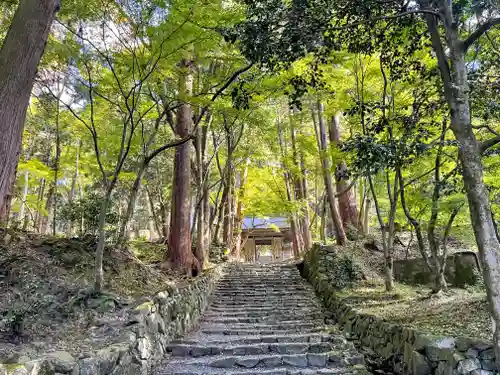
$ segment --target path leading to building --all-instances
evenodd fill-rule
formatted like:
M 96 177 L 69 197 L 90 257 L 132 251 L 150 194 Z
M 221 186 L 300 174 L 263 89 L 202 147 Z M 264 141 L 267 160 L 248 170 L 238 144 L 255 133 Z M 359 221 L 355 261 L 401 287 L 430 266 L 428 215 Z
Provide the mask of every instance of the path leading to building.
M 366 373 L 362 365 L 363 358 L 345 338 L 332 327 L 325 325 L 325 318 L 319 301 L 315 296 L 313 288 L 301 278 L 298 271 L 294 265 L 279 263 L 272 264 L 237 264 L 231 265 L 226 276 L 222 279 L 213 296 L 213 301 L 202 318 L 198 331 L 182 340 L 174 342 L 170 347 L 170 354 L 163 365 L 157 369 L 156 375 L 206 375 L 231 374 L 274 375 L 354 374 Z

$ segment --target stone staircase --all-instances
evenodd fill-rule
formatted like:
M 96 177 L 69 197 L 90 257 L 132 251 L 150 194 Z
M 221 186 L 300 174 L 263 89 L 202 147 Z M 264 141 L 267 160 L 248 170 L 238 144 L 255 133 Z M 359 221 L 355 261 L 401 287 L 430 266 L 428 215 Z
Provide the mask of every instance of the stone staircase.
M 213 296 L 213 301 L 203 316 L 198 330 L 185 339 L 176 341 L 169 346 L 169 355 L 164 364 L 156 370 L 156 375 L 235 375 L 239 374 L 256 375 L 261 374 L 268 375 L 363 374 L 368 373 L 363 365 L 363 358 L 345 338 L 333 327 L 325 325 L 325 320 L 320 303 L 316 298 L 312 287 L 302 280 L 294 264 L 276 263 L 274 264 L 234 264 L 230 266 L 226 275 L 220 282 Z

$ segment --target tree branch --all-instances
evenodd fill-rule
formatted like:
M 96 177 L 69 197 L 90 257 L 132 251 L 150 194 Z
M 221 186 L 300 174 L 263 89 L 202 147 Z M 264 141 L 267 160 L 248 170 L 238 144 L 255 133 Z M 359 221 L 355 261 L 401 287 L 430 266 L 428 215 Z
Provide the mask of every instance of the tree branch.
M 493 18 L 482 24 L 464 40 L 461 42 L 463 51 L 467 51 L 469 47 L 491 28 L 497 25 L 500 25 L 500 18 Z
M 479 129 L 477 130 L 483 129 L 487 129 L 488 131 L 496 136 L 500 136 L 500 133 L 499 133 L 489 126 L 490 125 L 485 124 L 485 125 L 472 126 L 473 129 Z
M 405 17 L 410 15 L 421 14 L 433 15 L 439 18 L 443 18 L 441 14 L 435 11 L 427 9 L 422 9 L 418 10 L 413 10 L 400 13 L 392 15 L 384 16 L 373 17 L 363 21 L 356 22 L 349 24 L 332 28 L 329 30 L 336 31 L 343 30 L 354 27 L 362 25 L 370 22 L 386 20 L 391 20 L 400 18 Z
M 191 134 L 181 139 L 180 139 L 164 145 L 160 147 L 154 151 L 145 159 L 146 163 L 148 163 L 159 154 L 167 149 L 177 147 L 195 138 L 195 136 Z
M 351 182 L 348 187 L 347 187 L 342 191 L 338 193 L 335 194 L 336 199 L 337 198 L 345 194 L 346 193 L 350 190 L 351 190 L 353 186 L 354 186 L 357 181 L 357 178 L 359 177 L 355 177 Z
M 229 87 L 232 82 L 236 80 L 237 77 L 247 71 L 253 67 L 254 63 L 252 62 L 246 66 L 234 72 L 233 74 L 224 84 L 212 97 L 210 101 L 213 102 Z M 196 125 L 200 122 L 203 117 L 208 109 L 208 106 L 205 106 L 195 120 L 194 123 Z
M 485 153 L 485 151 L 499 143 L 500 143 L 500 135 L 497 136 L 488 140 L 484 141 L 479 144 L 479 147 L 481 155 Z

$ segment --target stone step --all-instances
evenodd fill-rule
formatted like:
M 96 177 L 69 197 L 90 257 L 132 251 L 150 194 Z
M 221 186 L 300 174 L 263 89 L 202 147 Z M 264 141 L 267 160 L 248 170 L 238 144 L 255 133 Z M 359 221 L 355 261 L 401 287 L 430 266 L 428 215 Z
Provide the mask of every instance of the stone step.
M 297 317 L 300 319 L 307 318 L 312 316 L 323 317 L 321 310 L 309 308 L 309 309 L 286 310 L 282 311 L 272 310 L 257 310 L 251 311 L 245 310 L 241 311 L 234 310 L 230 311 L 219 309 L 221 310 L 216 310 L 210 309 L 205 312 L 204 316 L 216 318 L 254 318 L 293 317 Z
M 325 323 L 323 319 L 322 321 L 315 320 L 317 321 L 304 321 L 300 322 L 294 321 L 270 322 L 258 323 L 234 323 L 228 324 L 220 323 L 216 323 L 209 321 L 202 321 L 200 328 L 203 329 L 225 329 L 234 330 L 245 329 L 268 330 L 286 330 L 303 329 L 319 327 L 324 326 Z
M 331 353 L 318 353 L 296 354 L 283 354 L 253 355 L 235 356 L 219 355 L 202 357 L 190 359 L 180 359 L 171 361 L 171 365 L 193 366 L 199 366 L 215 368 L 274 368 L 286 366 L 301 368 L 314 367 L 327 367 L 331 365 L 349 365 L 336 351 Z
M 202 322 L 209 322 L 215 324 L 233 324 L 238 323 L 253 324 L 257 323 L 270 324 L 275 324 L 295 322 L 295 324 L 301 324 L 305 321 L 315 321 L 319 323 L 320 321 L 324 322 L 324 318 L 322 314 L 311 315 L 307 316 L 289 316 L 284 315 L 280 316 L 269 316 L 265 315 L 258 317 L 249 317 L 248 315 L 234 316 L 227 316 L 223 317 L 220 315 L 209 315 L 205 314 L 202 319 Z
M 358 372 L 353 365 L 363 362 L 363 358 L 355 349 L 338 331 L 325 325 L 325 319 L 320 302 L 315 296 L 313 289 L 302 280 L 294 264 L 265 265 L 259 264 L 232 264 L 211 297 L 211 304 L 202 316 L 198 330 L 186 338 L 172 342 L 168 349 L 169 362 L 160 368 L 156 375 L 320 375 L 366 375 L 366 370 Z
M 271 344 L 274 343 L 285 343 L 289 342 L 298 343 L 305 343 L 338 342 L 344 343 L 344 339 L 340 340 L 341 336 L 335 335 L 333 336 L 328 333 L 320 332 L 316 333 L 290 333 L 278 335 L 252 335 L 242 336 L 212 335 L 207 336 L 202 334 L 190 339 L 174 340 L 171 344 L 194 344 L 201 343 L 206 346 L 217 346 L 221 344 L 225 344 L 233 346 L 238 345 L 265 343 Z
M 218 297 L 223 296 L 233 297 L 244 296 L 249 297 L 253 296 L 257 297 L 280 296 L 293 296 L 297 297 L 310 298 L 313 292 L 305 290 L 289 289 L 282 289 L 274 288 L 260 291 L 236 289 L 230 292 L 228 291 L 214 291 L 213 295 Z
M 278 281 L 261 281 L 257 284 L 255 284 L 250 281 L 244 282 L 226 282 L 223 284 L 225 289 L 247 289 L 251 287 L 255 287 L 255 289 L 293 289 L 301 286 L 300 281 L 291 280 L 283 281 L 284 280 Z
M 247 285 L 256 284 L 256 285 L 269 282 L 284 283 L 291 281 L 294 281 L 300 284 L 301 278 L 297 271 L 285 271 L 271 272 L 267 271 L 259 274 L 258 273 L 236 274 L 226 274 L 221 280 L 222 283 L 246 283 Z
M 221 335 L 232 336 L 242 336 L 251 334 L 260 335 L 284 335 L 287 333 L 295 333 L 299 332 L 304 333 L 312 333 L 323 332 L 325 329 L 324 325 L 319 327 L 305 328 L 297 327 L 284 330 L 278 329 L 267 329 L 245 328 L 236 328 L 232 329 L 222 328 L 207 328 L 201 329 L 201 332 L 205 334 Z
M 233 298 L 235 299 L 227 298 L 222 298 L 214 300 L 213 305 L 224 305 L 228 306 L 235 305 L 250 305 L 255 306 L 256 304 L 261 305 L 272 305 L 276 304 L 285 305 L 319 305 L 314 299 L 296 298 L 288 298 L 284 296 L 277 298 Z
M 161 372 L 157 375 L 203 375 L 207 374 L 214 375 L 259 375 L 351 375 L 355 375 L 359 373 L 344 367 L 336 368 L 338 367 L 312 369 L 290 368 L 286 368 L 265 369 L 240 369 L 233 371 L 229 371 L 222 369 L 218 369 L 219 371 L 214 372 L 214 369 L 178 369 L 171 372 Z
M 260 312 L 271 313 L 274 311 L 300 312 L 300 313 L 312 311 L 320 311 L 319 307 L 321 307 L 318 302 L 314 301 L 313 303 L 305 307 L 299 308 L 294 309 L 296 310 L 287 310 L 283 309 L 283 306 L 271 305 L 273 306 L 258 304 L 260 305 L 255 304 L 251 306 L 246 306 L 243 311 L 253 312 Z M 228 305 L 218 306 L 214 300 L 207 311 L 212 311 L 223 313 L 225 312 L 230 313 L 238 312 L 242 311 L 242 307 Z
M 263 315 L 276 313 L 281 314 L 285 314 L 289 313 L 291 317 L 292 315 L 302 314 L 315 313 L 322 311 L 315 306 L 300 307 L 294 306 L 293 310 L 286 306 L 275 305 L 273 306 L 260 307 L 254 306 L 250 307 L 232 306 L 211 306 L 207 311 L 207 313 L 218 314 L 218 313 L 223 314 L 242 314 L 246 312 L 252 317 L 252 314 Z
M 213 296 L 263 296 L 286 295 L 310 296 L 314 292 L 306 289 L 278 288 L 272 288 L 257 290 L 253 289 L 233 288 L 231 289 L 219 289 L 214 291 Z
M 277 294 L 263 295 L 253 295 L 237 294 L 233 295 L 219 294 L 214 294 L 212 297 L 215 302 L 220 300 L 225 301 L 245 301 L 250 300 L 254 302 L 262 302 L 278 300 L 295 301 L 310 301 L 314 302 L 316 298 L 312 298 L 312 297 L 305 294 L 295 293 L 275 293 Z
M 280 296 L 282 297 L 268 298 L 263 297 L 254 299 L 250 298 L 230 298 L 214 299 L 211 305 L 227 305 L 250 304 L 254 306 L 257 306 L 269 304 L 276 302 L 279 302 L 283 304 L 287 304 L 291 305 L 296 304 L 303 305 L 310 304 L 314 305 L 319 306 L 319 302 L 313 298 L 298 297 L 294 297 Z
M 309 293 L 313 292 L 305 288 L 289 287 L 285 287 L 281 288 L 277 287 L 272 287 L 268 288 L 263 288 L 259 289 L 251 288 L 237 288 L 215 289 L 214 294 L 224 294 L 233 295 L 231 294 L 241 295 L 239 294 L 251 295 L 256 294 L 254 295 L 281 294 L 288 294 L 299 293 L 302 295 L 309 295 Z
M 282 355 L 287 354 L 323 353 L 329 352 L 336 348 L 332 342 L 308 343 L 310 342 L 300 343 L 287 342 L 285 343 L 264 343 L 240 345 L 231 346 L 225 345 L 213 346 L 194 344 L 178 344 L 170 345 L 167 349 L 174 357 L 195 357 L 219 355 L 239 356 L 252 355 L 259 355 L 273 353 Z
M 292 285 L 307 285 L 302 282 L 300 275 L 296 274 L 265 274 L 263 275 L 252 275 L 244 276 L 226 277 L 221 280 L 220 286 L 239 285 L 243 285 L 247 287 L 254 285 L 258 286 L 265 285 L 285 285 L 283 286 Z
M 225 303 L 213 302 L 211 309 L 226 309 L 232 311 L 238 310 L 255 309 L 266 310 L 264 309 L 273 310 L 279 310 L 302 309 L 320 309 L 319 303 L 313 302 L 304 302 L 282 301 L 271 301 L 264 303 L 250 303 L 252 302 L 245 303 L 239 302 L 229 303 Z

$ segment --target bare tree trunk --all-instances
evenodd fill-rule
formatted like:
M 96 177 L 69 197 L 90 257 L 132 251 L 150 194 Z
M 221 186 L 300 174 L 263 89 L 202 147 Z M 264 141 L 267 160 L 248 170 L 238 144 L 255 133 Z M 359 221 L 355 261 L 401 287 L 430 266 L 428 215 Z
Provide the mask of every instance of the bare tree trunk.
M 293 179 L 290 171 L 286 163 L 287 159 L 287 155 L 283 130 L 281 125 L 281 121 L 278 117 L 277 124 L 278 136 L 278 140 L 281 152 L 281 161 L 284 171 L 283 175 L 286 189 L 287 199 L 290 202 L 294 202 L 294 195 L 292 191 Z M 292 246 L 294 257 L 298 258 L 300 255 L 301 247 L 300 238 L 300 234 L 299 232 L 300 228 L 297 222 L 295 213 L 290 211 L 289 216 L 291 225 L 292 239 Z
M 225 203 L 228 198 L 228 189 L 227 182 L 223 182 L 223 189 L 221 199 L 219 203 L 218 208 L 216 215 L 217 219 L 216 220 L 216 224 L 213 235 L 213 241 L 217 243 L 221 243 L 221 230 L 223 226 L 224 220 L 225 215 L 226 203 Z
M 134 213 L 136 203 L 139 192 L 144 174 L 147 168 L 147 163 L 144 159 L 137 172 L 136 178 L 128 196 L 128 202 L 126 211 L 120 224 L 119 230 L 117 236 L 117 244 L 121 247 L 126 241 L 126 237 L 125 235 L 127 226 Z
M 54 192 L 54 188 L 55 187 L 51 186 L 50 187 L 47 194 L 46 204 L 45 205 L 46 215 L 41 215 L 39 231 L 39 233 L 43 234 L 47 234 L 47 233 L 49 229 L 48 222 L 49 224 L 49 218 L 50 218 L 52 214 L 53 196 Z
M 204 171 L 205 173 L 204 164 L 204 150 L 202 128 L 200 127 L 197 132 L 196 143 L 196 155 L 197 173 L 198 197 L 197 202 L 199 206 L 198 211 L 196 243 L 195 255 L 200 265 L 200 269 L 203 270 L 205 261 L 206 246 L 205 237 L 205 206 L 204 202 L 205 198 L 205 180 Z
M 38 65 L 44 50 L 52 22 L 59 7 L 59 0 L 21 0 L 19 4 L 0 52 L 0 104 L 0 222 L 7 219 L 8 206 L 19 156 L 25 117 Z
M 146 192 L 145 200 L 146 199 L 147 200 L 146 204 L 148 213 L 148 222 L 149 238 L 150 243 L 159 237 L 157 237 L 158 233 L 156 223 L 153 213 L 151 210 L 151 207 L 149 203 L 149 199 Z
M 210 200 L 210 196 L 209 175 L 210 167 L 209 162 L 207 159 L 207 152 L 206 150 L 208 142 L 208 135 L 209 127 L 213 118 L 210 115 L 210 118 L 207 122 L 207 126 L 203 127 L 202 132 L 204 141 L 203 144 L 204 145 L 203 150 L 204 175 L 203 188 L 202 186 L 203 193 L 202 202 L 204 215 L 202 219 L 204 220 L 204 231 L 203 235 L 206 248 L 207 256 L 210 250 L 211 232 L 210 217 L 211 219 Z
M 39 233 L 40 233 L 40 225 L 42 213 L 42 204 L 45 191 L 45 177 L 40 180 L 37 197 L 37 204 L 36 209 L 37 211 L 35 217 L 34 226 L 34 230 Z
M 435 231 L 439 215 L 439 200 L 441 196 L 441 189 L 442 185 L 441 176 L 441 156 L 444 145 L 445 138 L 447 130 L 447 123 L 443 120 L 443 124 L 438 148 L 435 160 L 434 185 L 431 207 L 431 214 L 427 228 L 427 236 L 434 269 L 430 270 L 434 272 L 435 280 L 435 284 L 433 290 L 435 294 L 447 289 L 447 284 L 444 275 L 446 264 L 446 257 L 441 258 L 439 253 L 440 251 L 440 245 L 438 240 L 436 240 L 436 235 Z M 451 221 L 450 226 L 451 228 L 452 223 Z
M 366 198 L 364 211 L 363 214 L 363 224 L 364 232 L 366 235 L 370 233 L 369 221 L 370 219 L 371 201 L 370 197 L 367 196 Z
M 311 225 L 310 215 L 309 210 L 309 193 L 307 177 L 307 172 L 305 166 L 304 156 L 301 152 L 300 158 L 301 160 L 300 162 L 302 174 L 301 186 L 302 188 L 302 195 L 304 202 L 302 207 L 303 223 L 303 233 L 304 247 L 306 251 L 310 250 L 313 245 L 312 234 L 310 229 Z
M 154 228 L 158 236 L 158 238 L 160 238 L 164 235 L 163 232 L 162 228 L 163 222 L 159 222 L 159 214 L 162 218 L 162 214 L 157 213 L 154 204 L 153 198 L 150 193 L 150 192 L 146 185 L 146 191 L 148 202 L 148 207 L 149 207 L 148 211 L 153 222 L 154 226 Z M 167 237 L 169 236 L 165 237 L 163 238 L 169 238 Z
M 500 368 L 500 245 L 492 218 L 488 191 L 485 185 L 483 177 L 482 150 L 475 137 L 471 122 L 468 76 L 465 58 L 467 47 L 462 41 L 450 6 L 446 0 L 440 0 L 436 2 L 443 17 L 446 46 L 442 44 L 442 38 L 435 17 L 426 14 L 426 19 L 432 42 L 443 80 L 445 97 L 448 103 L 451 115 L 451 128 L 459 145 L 459 158 L 462 169 L 463 180 L 468 199 L 470 216 L 482 265 L 483 276 L 493 324 L 493 338 L 497 367 Z M 424 8 L 429 7 L 428 0 L 418 0 L 419 5 Z
M 226 172 L 226 182 L 225 180 L 227 194 L 225 198 L 224 205 L 223 233 L 223 241 L 229 248 L 231 247 L 233 231 L 233 210 L 234 182 L 234 167 L 232 157 L 232 152 L 228 151 L 229 155 L 228 156 Z
M 391 204 L 390 203 L 389 221 L 388 226 L 385 225 L 374 187 L 374 185 L 371 176 L 368 176 L 369 185 L 373 200 L 382 236 L 382 244 L 384 253 L 385 265 L 385 283 L 386 291 L 392 291 L 394 282 L 393 279 L 393 262 L 392 255 L 393 251 L 394 229 L 394 219 L 397 205 L 395 201 L 389 197 Z M 388 192 L 390 192 L 390 187 L 388 187 Z M 397 199 L 397 194 L 394 198 Z
M 291 229 L 292 235 L 292 245 L 294 257 L 298 258 L 300 256 L 301 246 L 300 248 L 299 227 L 296 220 L 296 216 L 292 213 L 290 216 Z M 286 172 L 284 177 L 285 183 L 286 188 L 287 198 L 289 202 L 293 202 L 292 190 L 290 181 L 291 179 Z
M 60 116 L 59 97 L 56 104 L 56 137 L 55 141 L 56 145 L 56 152 L 54 160 L 54 187 L 53 202 L 52 231 L 52 235 L 56 235 L 57 214 L 58 194 L 57 184 L 59 176 L 59 168 L 61 151 L 60 138 Z M 63 94 L 61 90 L 59 95 Z
M 323 116 L 324 108 L 322 103 L 318 101 L 317 105 L 318 115 L 319 134 L 320 154 L 322 161 L 323 172 L 326 194 L 329 205 L 336 236 L 337 245 L 344 245 L 347 241 L 344 229 L 336 205 L 330 168 L 330 161 L 327 154 L 328 146 L 326 134 L 326 128 L 324 118 Z
M 27 226 L 26 214 L 25 211 L 27 204 L 26 205 L 26 200 L 28 195 L 29 187 L 29 172 L 26 171 L 24 174 L 24 184 L 22 196 L 21 201 L 21 206 L 19 214 L 19 221 L 23 221 L 23 230 L 26 230 Z
M 162 216 L 163 220 L 162 223 L 162 227 L 161 227 L 164 240 L 166 241 L 170 238 L 171 226 L 170 228 L 171 222 L 171 218 L 172 212 L 170 208 L 164 203 L 162 206 Z
M 251 159 L 247 158 L 243 172 L 239 178 L 237 207 L 235 217 L 235 226 L 236 232 L 233 257 L 238 261 L 241 259 L 242 235 L 242 226 L 244 217 L 243 214 L 243 199 L 245 195 L 246 182 L 248 177 L 248 168 Z
M 306 170 L 303 153 L 299 153 L 297 146 L 297 131 L 295 125 L 295 120 L 291 114 L 290 117 L 290 129 L 292 145 L 292 152 L 294 169 L 301 172 L 299 175 L 298 171 L 294 176 L 295 194 L 295 199 L 301 202 L 300 218 L 297 221 L 300 228 L 301 245 L 300 248 L 306 250 L 306 251 L 312 249 L 312 237 L 310 229 L 310 221 L 308 203 L 307 172 Z
M 327 206 L 327 199 L 326 195 L 325 195 L 322 201 L 322 212 L 320 224 L 320 238 L 323 243 L 325 243 L 327 238 L 326 227 Z
M 350 187 L 349 174 L 346 163 L 342 161 L 336 164 L 335 174 L 337 194 L 338 198 L 339 212 L 344 230 L 346 230 L 350 227 L 359 230 L 361 229 L 359 224 L 356 200 L 353 187 Z M 332 119 L 329 130 L 330 142 L 338 147 L 340 144 L 340 115 L 336 114 Z
M 71 188 L 68 195 L 68 203 L 71 207 L 73 205 L 74 199 L 76 192 L 76 186 L 78 182 L 79 176 L 79 156 L 81 144 L 81 141 L 80 141 L 77 148 L 75 166 L 75 172 L 72 179 Z M 71 237 L 73 228 L 73 222 L 70 220 L 68 223 L 66 232 L 68 237 Z
M 171 222 L 168 261 L 173 268 L 189 275 L 197 275 L 199 272 L 199 264 L 192 252 L 191 245 L 190 223 L 191 201 L 190 193 L 191 187 L 191 160 L 190 155 L 191 144 L 188 142 L 183 144 L 176 149 L 174 163 L 174 178 L 172 187 Z M 192 126 L 192 110 L 189 103 L 185 102 L 177 109 L 176 133 L 182 138 L 186 137 L 190 134 Z M 193 80 L 191 62 L 184 59 L 181 62 L 181 69 L 183 69 L 183 73 L 180 78 L 180 94 L 183 99 L 191 95 L 193 86 Z
M 95 262 L 95 277 L 94 290 L 99 293 L 102 291 L 104 280 L 103 263 L 105 243 L 105 235 L 106 237 L 105 229 L 107 212 L 110 204 L 111 198 L 112 188 L 107 190 L 101 204 L 99 216 L 98 233 L 98 242 L 96 251 Z

